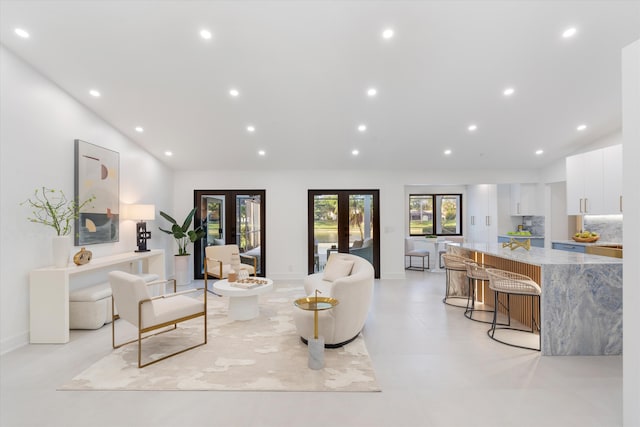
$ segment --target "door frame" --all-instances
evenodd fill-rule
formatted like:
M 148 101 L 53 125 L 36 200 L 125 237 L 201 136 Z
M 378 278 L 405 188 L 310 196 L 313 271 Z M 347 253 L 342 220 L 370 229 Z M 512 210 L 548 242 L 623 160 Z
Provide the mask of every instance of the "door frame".
M 349 195 L 369 194 L 373 196 L 373 211 L 372 215 L 373 231 L 373 265 L 375 273 L 375 278 L 380 278 L 380 224 L 379 189 L 322 190 L 310 189 L 308 192 L 308 274 L 314 273 L 314 196 L 319 195 L 334 194 L 338 196 L 338 242 L 339 252 L 348 253 L 349 243 Z M 346 232 L 340 230 L 340 224 L 347 224 Z
M 260 276 L 266 277 L 266 190 L 262 189 L 258 190 L 254 189 L 242 190 L 229 190 L 213 189 L 211 190 L 194 190 L 194 206 L 197 208 L 194 216 L 194 224 L 201 224 L 202 216 L 202 208 L 201 201 L 203 196 L 208 196 L 225 195 L 225 201 L 224 211 L 225 219 L 225 228 L 224 235 L 226 244 L 237 244 L 236 240 L 236 220 L 235 211 L 236 205 L 235 203 L 237 195 L 256 195 L 260 196 L 260 242 L 261 252 L 259 268 Z M 201 272 L 203 264 L 203 261 L 201 257 L 203 239 L 194 242 L 194 279 L 203 279 L 205 275 Z

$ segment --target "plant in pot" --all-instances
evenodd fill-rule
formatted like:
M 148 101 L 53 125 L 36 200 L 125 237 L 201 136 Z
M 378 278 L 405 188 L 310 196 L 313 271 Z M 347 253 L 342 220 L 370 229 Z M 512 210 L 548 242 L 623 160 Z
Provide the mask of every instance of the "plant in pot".
M 194 207 L 187 216 L 181 226 L 173 217 L 160 210 L 160 215 L 172 224 L 170 231 L 159 227 L 159 230 L 173 236 L 178 246 L 178 253 L 174 256 L 175 266 L 175 276 L 177 285 L 185 285 L 189 283 L 188 274 L 188 264 L 190 253 L 187 252 L 187 245 L 200 239 L 205 235 L 205 231 L 199 226 L 193 230 L 189 230 L 196 210 Z
M 70 236 L 72 224 L 79 216 L 79 211 L 94 200 L 96 196 L 92 196 L 88 199 L 80 203 L 75 200 L 69 200 L 62 190 L 51 189 L 44 186 L 35 190 L 33 196 L 20 204 L 27 205 L 32 208 L 31 216 L 27 217 L 28 221 L 41 224 L 52 227 L 56 232 L 56 236 L 52 239 L 53 249 L 53 258 L 55 267 L 67 267 L 70 255 L 71 241 Z

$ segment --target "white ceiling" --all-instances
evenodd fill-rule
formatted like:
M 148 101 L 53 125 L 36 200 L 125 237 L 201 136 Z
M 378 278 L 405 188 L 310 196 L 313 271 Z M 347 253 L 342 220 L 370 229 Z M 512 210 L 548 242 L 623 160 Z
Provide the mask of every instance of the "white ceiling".
M 118 129 L 176 170 L 240 169 L 378 169 L 542 167 L 621 127 L 621 48 L 640 37 L 640 1 L 294 1 L 1 1 L 1 43 Z M 579 30 L 574 38 L 562 39 L 561 33 L 571 25 Z M 13 32 L 17 26 L 30 32 L 30 39 L 22 39 Z M 198 36 L 201 28 L 209 28 L 214 37 L 207 41 Z M 382 40 L 382 30 L 393 27 L 395 38 Z M 379 90 L 375 99 L 366 97 L 366 88 L 373 86 Z M 508 85 L 517 90 L 509 99 L 501 94 Z M 87 92 L 96 87 L 103 95 L 95 99 Z M 236 99 L 227 94 L 233 86 L 241 92 Z M 355 129 L 361 122 L 369 128 L 362 134 Z M 252 135 L 245 130 L 250 123 L 257 128 Z M 588 124 L 584 132 L 575 131 L 580 123 Z M 472 133 L 466 129 L 473 122 L 479 129 Z M 146 130 L 141 134 L 133 129 L 140 124 Z M 539 157 L 533 153 L 539 148 L 546 152 Z M 356 158 L 350 154 L 354 148 L 361 152 Z M 175 153 L 172 157 L 163 156 L 166 149 Z M 256 155 L 263 148 L 267 156 Z

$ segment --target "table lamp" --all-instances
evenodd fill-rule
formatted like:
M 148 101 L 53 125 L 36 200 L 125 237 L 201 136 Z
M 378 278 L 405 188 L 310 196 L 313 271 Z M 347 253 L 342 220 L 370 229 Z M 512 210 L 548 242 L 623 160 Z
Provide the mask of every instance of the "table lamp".
M 137 245 L 138 249 L 134 252 L 145 252 L 150 250 L 147 247 L 147 240 L 151 238 L 151 232 L 146 230 L 146 221 L 155 219 L 155 206 L 148 204 L 135 204 L 127 206 L 127 218 L 137 220 L 136 228 L 137 234 Z

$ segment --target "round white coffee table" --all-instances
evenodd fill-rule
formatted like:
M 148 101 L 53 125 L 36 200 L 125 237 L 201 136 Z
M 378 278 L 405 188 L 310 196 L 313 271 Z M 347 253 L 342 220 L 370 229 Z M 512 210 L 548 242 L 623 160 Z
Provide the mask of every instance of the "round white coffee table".
M 258 277 L 258 280 L 266 281 L 266 284 L 262 284 L 254 288 L 248 289 L 244 289 L 240 287 L 236 287 L 229 283 L 227 279 L 217 281 L 213 285 L 214 292 L 220 295 L 229 297 L 228 317 L 234 320 L 249 320 L 257 317 L 259 313 L 258 300 L 258 295 L 270 292 L 273 288 L 273 282 L 271 279 Z

